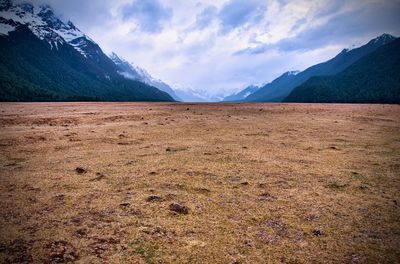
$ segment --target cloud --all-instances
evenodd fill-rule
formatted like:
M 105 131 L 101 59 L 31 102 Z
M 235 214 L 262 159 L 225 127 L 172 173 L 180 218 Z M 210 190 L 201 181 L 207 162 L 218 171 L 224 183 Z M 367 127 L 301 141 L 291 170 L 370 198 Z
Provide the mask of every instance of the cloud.
M 150 33 L 157 33 L 163 30 L 164 26 L 164 22 L 168 21 L 172 16 L 172 9 L 165 7 L 157 0 L 138 0 L 131 3 L 125 5 L 121 7 L 121 12 L 123 20 L 131 20 L 135 21 L 142 31 Z
M 222 27 L 221 30 L 222 33 L 227 33 L 236 28 L 244 25 L 247 23 L 256 23 L 260 22 L 263 18 L 264 14 L 266 10 L 266 6 L 264 5 L 264 1 L 250 0 L 231 0 L 225 4 L 219 12 L 218 17 L 221 22 Z
M 395 34 L 398 30 L 400 23 L 400 5 L 393 2 L 384 3 L 380 2 L 372 2 L 355 9 L 339 12 L 341 7 L 343 7 L 343 2 L 339 0 L 339 3 L 334 3 L 326 8 L 317 12 L 314 18 L 322 18 L 329 17 L 324 23 L 315 25 L 311 22 L 304 30 L 292 37 L 282 39 L 275 43 L 267 43 L 261 44 L 255 47 L 249 47 L 234 53 L 234 55 L 251 54 L 255 55 L 265 53 L 273 49 L 277 49 L 283 52 L 300 51 L 313 50 L 335 44 L 350 45 L 359 38 L 368 35 L 372 37 L 386 32 Z M 293 29 L 297 29 L 302 24 L 306 24 L 306 19 L 301 19 Z
M 192 30 L 195 29 L 201 30 L 207 27 L 211 24 L 213 20 L 217 18 L 218 9 L 214 6 L 208 6 L 199 13 L 196 17 L 196 21 L 193 28 L 192 26 L 191 28 Z

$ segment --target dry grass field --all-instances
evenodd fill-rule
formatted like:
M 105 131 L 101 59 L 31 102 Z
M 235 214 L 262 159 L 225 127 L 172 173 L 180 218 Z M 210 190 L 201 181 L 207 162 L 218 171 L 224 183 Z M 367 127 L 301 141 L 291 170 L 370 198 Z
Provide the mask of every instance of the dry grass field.
M 141 103 L 48 103 L 14 104 L 3 103 L 0 107 L 0 263 L 303 263 L 400 263 L 400 105 L 207 104 Z

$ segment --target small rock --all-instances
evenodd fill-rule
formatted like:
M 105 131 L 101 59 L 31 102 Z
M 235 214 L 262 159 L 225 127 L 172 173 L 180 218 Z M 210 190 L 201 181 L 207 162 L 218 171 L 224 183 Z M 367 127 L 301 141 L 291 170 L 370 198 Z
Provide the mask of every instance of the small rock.
M 147 203 L 148 202 L 152 202 L 161 201 L 163 200 L 162 197 L 161 197 L 157 195 L 150 195 L 150 196 L 146 198 Z
M 76 173 L 81 174 L 83 174 L 87 172 L 87 170 L 81 167 L 78 167 L 75 169 Z
M 54 242 L 47 247 L 50 248 L 49 261 L 52 263 L 62 263 L 73 262 L 77 260 L 78 258 L 78 254 L 76 253 L 76 249 L 69 243 L 65 241 L 56 241 Z
M 246 186 L 249 185 L 249 182 L 247 181 L 243 181 L 245 182 L 241 182 L 241 186 L 242 185 Z
M 120 206 L 123 207 L 129 207 L 130 205 L 130 203 L 126 202 L 120 203 Z
M 167 147 L 169 148 L 166 148 L 166 151 L 169 152 L 171 151 L 171 148 Z
M 76 235 L 79 237 L 83 237 L 87 236 L 87 230 L 83 228 L 80 228 L 82 229 L 78 229 L 76 232 Z
M 189 208 L 186 206 L 182 205 L 178 203 L 173 203 L 171 204 L 170 204 L 169 208 L 170 210 L 179 214 L 188 214 L 189 212 Z
M 188 111 L 191 109 L 189 108 L 185 109 Z
M 323 235 L 323 232 L 322 231 L 318 229 L 315 229 L 312 231 L 313 235 L 318 237 Z
M 103 174 L 98 172 L 97 171 L 96 175 L 97 176 L 89 181 L 99 181 L 107 177 Z

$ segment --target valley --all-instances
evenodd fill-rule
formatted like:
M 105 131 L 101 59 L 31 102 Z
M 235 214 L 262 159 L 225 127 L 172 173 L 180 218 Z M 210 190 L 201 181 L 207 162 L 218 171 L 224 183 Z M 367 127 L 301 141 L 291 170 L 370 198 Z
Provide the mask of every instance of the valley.
M 0 112 L 0 263 L 309 263 L 396 263 L 400 258 L 400 177 L 400 105 L 283 104 L 185 103 L 0 103 Z

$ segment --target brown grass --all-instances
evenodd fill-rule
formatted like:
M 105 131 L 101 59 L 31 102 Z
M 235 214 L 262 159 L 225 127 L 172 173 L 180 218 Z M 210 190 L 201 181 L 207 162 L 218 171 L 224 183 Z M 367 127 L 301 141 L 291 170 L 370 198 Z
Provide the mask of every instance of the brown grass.
M 50 263 L 55 262 L 106 263 L 400 263 L 400 106 L 396 105 L 195 104 L 99 103 L 35 103 L 31 104 L 0 104 L 0 263 Z M 172 202 L 187 206 L 188 214 L 170 211 Z

